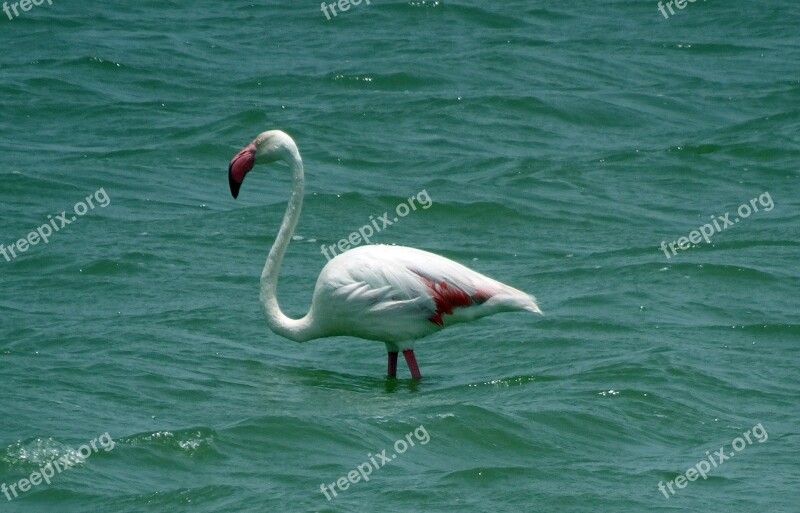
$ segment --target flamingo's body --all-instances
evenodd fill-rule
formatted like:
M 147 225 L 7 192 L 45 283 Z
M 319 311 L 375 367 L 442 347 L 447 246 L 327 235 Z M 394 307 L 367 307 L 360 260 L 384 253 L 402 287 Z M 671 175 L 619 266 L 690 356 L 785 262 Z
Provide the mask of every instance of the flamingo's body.
M 294 176 L 294 187 L 281 228 L 267 259 L 261 279 L 261 296 L 270 328 L 279 335 L 300 342 L 318 338 L 344 335 L 385 342 L 389 355 L 388 374 L 395 377 L 398 352 L 403 351 L 413 377 L 421 379 L 413 350 L 413 341 L 455 323 L 468 321 L 501 312 L 518 311 L 541 312 L 532 296 L 480 274 L 456 262 L 432 253 L 408 247 L 377 245 L 362 246 L 341 254 L 327 263 L 318 277 L 310 311 L 303 318 L 296 320 L 286 317 L 278 306 L 276 292 L 280 266 L 300 215 L 304 185 L 303 164 L 294 141 L 282 131 L 269 131 L 261 134 L 232 160 L 228 170 L 232 195 L 236 198 L 245 175 L 251 170 L 257 159 L 267 161 L 284 160 L 291 166 Z

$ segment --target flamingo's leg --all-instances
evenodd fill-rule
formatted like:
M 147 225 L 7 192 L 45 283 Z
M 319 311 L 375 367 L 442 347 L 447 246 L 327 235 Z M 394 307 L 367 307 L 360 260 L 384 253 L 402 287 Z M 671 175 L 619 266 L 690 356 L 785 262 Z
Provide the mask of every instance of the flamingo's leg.
M 388 377 L 392 378 L 396 377 L 398 357 L 398 351 L 388 351 Z
M 413 349 L 405 349 L 403 353 L 407 363 L 413 379 L 417 380 L 421 380 L 422 378 L 415 356 Z

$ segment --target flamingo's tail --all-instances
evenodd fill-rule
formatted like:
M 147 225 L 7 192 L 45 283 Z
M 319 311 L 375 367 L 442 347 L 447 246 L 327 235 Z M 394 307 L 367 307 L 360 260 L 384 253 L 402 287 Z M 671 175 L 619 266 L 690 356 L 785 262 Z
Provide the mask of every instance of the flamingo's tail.
M 538 306 L 534 300 L 534 304 L 524 307 L 523 309 L 527 311 L 531 312 L 535 314 L 544 315 L 543 313 Z
M 528 294 L 512 287 L 504 285 L 502 292 L 493 297 L 490 301 L 496 304 L 501 311 L 527 311 L 535 314 L 544 315 L 540 309 L 534 296 Z

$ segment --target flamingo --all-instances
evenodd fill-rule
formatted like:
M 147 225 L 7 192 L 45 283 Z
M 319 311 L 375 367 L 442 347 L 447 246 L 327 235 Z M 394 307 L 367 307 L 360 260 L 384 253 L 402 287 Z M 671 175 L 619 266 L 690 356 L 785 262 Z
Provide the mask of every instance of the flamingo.
M 360 246 L 338 255 L 325 265 L 317 280 L 309 313 L 299 319 L 288 318 L 280 309 L 277 298 L 279 271 L 300 216 L 304 193 L 304 168 L 298 148 L 290 136 L 280 130 L 270 130 L 262 133 L 231 160 L 229 167 L 229 183 L 232 196 L 236 199 L 245 177 L 257 162 L 268 163 L 282 161 L 288 164 L 293 175 L 293 188 L 280 229 L 267 257 L 260 280 L 260 300 L 265 311 L 269 328 L 278 335 L 297 342 L 333 336 L 348 336 L 384 342 L 388 353 L 388 377 L 396 378 L 398 354 L 402 351 L 413 379 L 418 381 L 422 378 L 414 351 L 414 341 L 457 323 L 469 321 L 502 312 L 523 311 L 542 314 L 533 296 L 487 277 L 447 258 L 415 248 L 387 245 L 372 245 Z

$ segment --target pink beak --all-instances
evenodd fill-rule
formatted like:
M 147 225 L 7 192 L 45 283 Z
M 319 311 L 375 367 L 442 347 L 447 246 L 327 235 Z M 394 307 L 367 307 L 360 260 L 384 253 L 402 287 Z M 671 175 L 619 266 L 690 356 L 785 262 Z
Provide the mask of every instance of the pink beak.
M 229 165 L 229 182 L 231 193 L 234 199 L 238 197 L 240 188 L 247 173 L 252 170 L 255 161 L 255 157 L 257 149 L 255 144 L 253 142 L 237 154 L 231 161 Z

